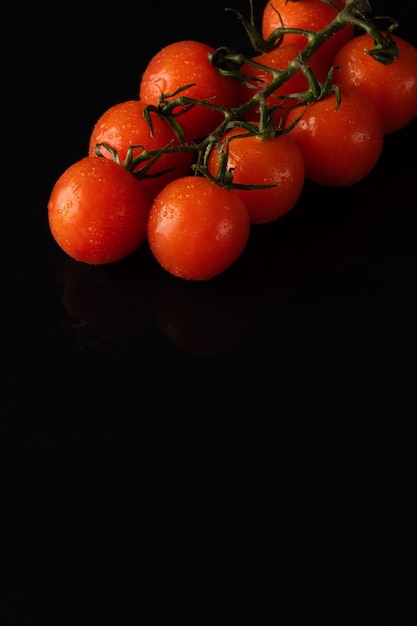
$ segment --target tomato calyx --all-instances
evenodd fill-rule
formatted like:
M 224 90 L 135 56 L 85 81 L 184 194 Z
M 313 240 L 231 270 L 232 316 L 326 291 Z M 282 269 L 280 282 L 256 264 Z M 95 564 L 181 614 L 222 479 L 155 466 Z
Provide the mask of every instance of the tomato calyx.
M 229 145 L 231 141 L 237 141 L 242 138 L 246 138 L 252 136 L 256 136 L 260 140 L 267 141 L 277 135 L 272 123 L 267 126 L 263 132 L 259 131 L 259 126 L 255 124 L 239 121 L 226 126 L 224 133 L 235 128 L 242 129 L 241 133 L 228 137 L 225 141 L 221 138 L 208 144 L 201 159 L 192 168 L 196 173 L 205 176 L 214 183 L 229 190 L 238 189 L 244 190 L 267 189 L 277 186 L 274 184 L 239 184 L 234 182 L 233 175 L 233 168 L 228 168 L 229 150 Z M 207 164 L 212 150 L 218 150 L 219 156 L 219 168 L 215 177 L 210 172 Z M 285 129 L 283 133 L 288 131 Z
M 398 27 L 398 23 L 389 16 L 378 16 L 372 19 L 372 9 L 368 0 L 346 0 L 346 7 L 338 14 L 349 21 L 352 25 L 360 30 L 368 33 L 373 38 L 373 47 L 366 52 L 377 61 L 385 65 L 393 63 L 398 58 L 399 52 L 397 45 L 391 36 L 393 30 Z M 385 29 L 377 27 L 377 21 L 384 20 L 389 21 L 389 26 Z
M 376 29 L 372 23 L 369 24 L 365 30 L 373 37 L 373 47 L 366 52 L 377 61 L 385 65 L 388 65 L 392 63 L 398 58 L 399 50 L 397 45 L 391 36 L 392 32 L 399 24 L 388 17 L 384 19 L 387 19 L 392 23 L 387 27 L 385 35 L 383 33 L 380 29 Z
M 258 53 L 266 53 L 271 51 L 283 43 L 285 35 L 292 34 L 305 36 L 307 40 L 306 51 L 307 58 L 320 47 L 323 45 L 328 38 L 344 28 L 350 20 L 350 13 L 345 8 L 343 10 L 330 0 L 322 0 L 323 2 L 332 6 L 338 13 L 336 18 L 327 26 L 320 31 L 315 31 L 299 28 L 285 27 L 281 16 L 278 10 L 272 4 L 271 6 L 278 16 L 281 26 L 277 28 L 265 39 L 254 23 L 253 8 L 251 0 L 251 16 L 249 20 L 243 16 L 240 12 L 234 9 L 227 9 L 235 12 L 242 23 L 248 36 L 253 49 Z M 351 0 L 356 5 L 368 0 Z M 300 0 L 286 0 L 295 2 Z
M 373 37 L 374 47 L 367 52 L 376 60 L 384 64 L 392 63 L 398 57 L 399 51 L 391 36 L 392 30 L 397 27 L 398 23 L 388 16 L 375 18 L 388 20 L 391 24 L 386 30 L 386 36 L 371 18 L 372 8 L 369 0 L 346 0 L 344 8 L 340 9 L 332 0 L 321 0 L 336 9 L 337 15 L 329 25 L 319 31 L 313 31 L 304 29 L 284 27 L 282 18 L 277 10 L 273 7 L 279 18 L 281 26 L 275 29 L 265 40 L 254 24 L 252 1 L 251 5 L 251 16 L 249 20 L 235 9 L 227 9 L 235 12 L 242 23 L 250 40 L 253 50 L 258 53 L 269 52 L 282 44 L 285 35 L 290 34 L 304 35 L 307 39 L 307 43 L 301 57 L 304 62 L 325 43 L 327 39 L 350 24 L 361 30 L 368 32 Z M 300 0 L 287 0 L 287 2 L 296 2 Z
M 146 109 L 155 113 L 167 121 L 174 131 L 176 135 L 184 146 L 188 146 L 184 142 L 184 132 L 178 119 L 193 107 L 200 107 L 212 110 L 223 114 L 225 124 L 236 117 L 238 111 L 219 105 L 215 104 L 212 100 L 208 99 L 202 100 L 196 99 L 189 96 L 179 95 L 194 84 L 189 84 L 179 88 L 175 92 L 166 94 L 162 93 L 159 98 L 157 106 L 153 105 L 147 105 Z

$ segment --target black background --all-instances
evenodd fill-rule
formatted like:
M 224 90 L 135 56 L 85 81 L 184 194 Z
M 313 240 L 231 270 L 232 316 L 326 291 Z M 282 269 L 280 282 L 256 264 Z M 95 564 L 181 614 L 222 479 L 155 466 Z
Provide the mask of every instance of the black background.
M 323 189 L 308 184 L 297 208 L 278 223 L 254 229 L 247 251 L 231 270 L 207 284 L 190 285 L 163 274 L 145 248 L 128 261 L 112 268 L 90 268 L 71 262 L 50 238 L 46 206 L 52 185 L 65 168 L 86 154 L 91 127 L 104 110 L 119 101 L 136 97 L 144 65 L 162 45 L 188 37 L 243 50 L 248 45 L 242 26 L 227 5 L 249 15 L 243 4 L 215 1 L 205 4 L 193 2 L 106 5 L 96 2 L 9 8 L 1 26 L 3 171 L 1 244 L 2 260 L 1 424 L 4 539 L 0 624 L 75 624 L 88 615 L 92 624 L 110 613 L 120 624 L 144 618 L 148 610 L 196 623 L 251 616 L 253 623 L 265 623 L 268 608 L 277 623 L 368 624 L 417 624 L 415 597 L 417 571 L 416 510 L 416 227 L 416 123 L 388 137 L 380 163 L 365 181 L 349 190 Z M 395 16 L 401 24 L 397 32 L 415 43 L 414 3 L 375 2 L 375 13 Z

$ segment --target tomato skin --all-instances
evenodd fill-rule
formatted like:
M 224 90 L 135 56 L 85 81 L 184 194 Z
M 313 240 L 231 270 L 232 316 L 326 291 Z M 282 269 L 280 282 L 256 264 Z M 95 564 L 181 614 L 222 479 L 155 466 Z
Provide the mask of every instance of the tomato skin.
M 334 73 L 335 82 L 343 86 L 352 86 L 364 92 L 372 101 L 381 114 L 385 133 L 391 133 L 403 128 L 417 117 L 417 48 L 406 40 L 394 34 L 392 38 L 396 43 L 399 50 L 399 56 L 390 64 L 384 65 L 365 52 L 373 47 L 373 38 L 364 32 L 345 44 L 339 51 L 335 58 L 335 65 L 340 69 Z
M 141 246 L 146 238 L 146 227 L 151 201 L 136 178 L 120 165 L 108 159 L 87 156 L 71 165 L 58 179 L 52 189 L 48 203 L 48 219 L 51 233 L 58 245 L 72 258 L 85 263 L 98 265 L 118 261 L 128 256 Z
M 208 58 L 208 54 L 214 52 L 214 48 L 203 42 L 192 40 L 179 40 L 167 45 L 158 51 L 148 63 L 142 75 L 139 87 L 139 97 L 142 101 L 156 105 L 162 93 L 169 94 L 189 84 L 195 84 L 176 96 L 187 96 L 199 100 L 209 100 L 214 104 L 230 108 L 238 105 L 238 96 L 235 81 L 224 77 L 217 73 Z M 210 134 L 224 118 L 221 112 L 215 111 L 196 105 L 185 113 L 179 116 L 177 120 L 192 139 L 202 138 Z M 176 107 L 176 114 L 185 107 Z
M 247 207 L 251 223 L 265 223 L 273 221 L 281 217 L 294 207 L 303 189 L 305 177 L 305 170 L 304 161 L 300 150 L 289 134 L 279 135 L 272 139 L 263 139 L 259 136 L 248 134 L 229 141 L 227 169 L 233 168 L 233 182 L 237 184 L 250 185 L 275 185 L 267 189 L 253 189 L 249 190 L 233 189 L 234 193 L 240 197 Z M 210 153 L 208 161 L 208 169 L 213 176 L 217 175 L 220 162 L 220 150 L 215 146 Z M 242 129 L 234 128 L 226 132 L 222 139 L 222 151 L 226 151 L 225 142 L 231 138 L 246 133 Z
M 209 280 L 229 268 L 237 259 L 244 250 L 249 236 L 250 224 L 248 211 L 242 200 L 233 192 L 219 186 L 202 176 L 186 176 L 169 183 L 154 199 L 149 215 L 147 232 L 150 249 L 161 266 L 175 276 L 191 280 Z
M 295 103 L 296 99 L 282 100 L 277 95 L 289 95 L 305 91 L 309 88 L 309 81 L 300 70 L 266 99 L 266 103 L 269 107 L 281 105 L 280 109 L 273 115 L 278 128 L 281 118 L 289 107 Z M 278 70 L 285 70 L 291 61 L 298 56 L 303 49 L 302 45 L 294 44 L 286 44 L 278 47 L 269 52 L 254 56 L 252 60 L 265 66 Z M 255 80 L 245 79 L 254 86 L 250 88 L 244 84 L 239 85 L 240 95 L 242 104 L 253 97 L 255 93 L 265 88 L 273 80 L 270 72 L 246 63 L 241 66 L 240 71 L 243 75 L 254 77 Z M 327 76 L 327 69 L 320 59 L 313 56 L 308 63 L 319 82 L 324 82 Z M 259 119 L 259 107 L 255 107 L 245 113 L 245 120 L 257 123 Z
M 286 28 L 298 28 L 313 31 L 321 30 L 331 23 L 337 15 L 336 9 L 321 0 L 300 0 L 296 1 L 282 0 L 267 0 L 262 16 L 261 30 L 263 38 L 267 39 L 272 32 L 283 25 Z M 351 24 L 347 23 L 344 28 L 336 33 L 325 42 L 313 55 L 319 57 L 328 69 L 332 65 L 335 54 L 343 45 L 353 37 L 354 30 Z M 295 43 L 304 47 L 307 42 L 306 36 L 296 33 L 287 33 L 282 40 L 286 43 Z M 344 8 L 345 4 L 344 0 L 333 0 L 340 9 Z M 279 15 L 283 18 L 281 23 Z
M 179 141 L 169 124 L 159 116 L 151 113 L 152 132 L 143 114 L 146 104 L 134 99 L 118 103 L 106 110 L 100 117 L 95 124 L 89 139 L 88 156 L 96 156 L 95 148 L 98 143 L 107 143 L 118 152 L 120 161 L 124 162 L 129 147 L 133 145 L 139 145 L 148 150 L 156 150 L 165 147 L 172 142 L 173 147 L 179 145 Z M 170 171 L 155 177 L 141 179 L 142 185 L 151 199 L 169 182 L 175 178 L 188 174 L 194 159 L 194 153 L 190 150 L 182 152 L 176 152 L 162 155 L 149 170 L 148 174 L 155 174 L 166 169 Z M 112 155 L 107 149 L 101 148 L 100 152 L 102 156 L 112 159 Z M 134 156 L 140 155 L 142 148 L 134 151 Z M 143 162 L 137 169 L 147 162 Z
M 303 117 L 288 134 L 297 142 L 304 159 L 306 178 L 325 186 L 348 187 L 354 185 L 367 176 L 377 163 L 382 152 L 384 137 L 381 117 L 372 102 L 360 91 L 351 89 L 341 89 L 341 106 L 336 110 L 336 97 L 333 93 L 318 101 L 311 103 L 304 108 Z M 293 123 L 301 113 L 301 108 L 294 108 L 288 114 L 286 120 L 287 127 Z

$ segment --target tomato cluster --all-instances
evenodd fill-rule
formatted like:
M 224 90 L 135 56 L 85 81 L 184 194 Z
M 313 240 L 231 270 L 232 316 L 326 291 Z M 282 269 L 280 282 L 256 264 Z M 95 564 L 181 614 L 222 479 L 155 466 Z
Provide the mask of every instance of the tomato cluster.
M 265 224 L 279 219 L 296 205 L 307 179 L 321 186 L 349 187 L 363 180 L 376 165 L 382 153 L 385 135 L 402 129 L 417 117 L 417 47 L 395 34 L 396 24 L 391 20 L 380 30 L 370 15 L 360 13 L 357 0 L 268 0 L 264 7 L 261 31 L 239 14 L 253 45 L 253 55 L 248 57 L 225 48 L 216 49 L 198 40 L 177 40 L 158 50 L 141 75 L 136 97 L 113 105 L 100 116 L 90 134 L 88 154 L 63 172 L 52 188 L 48 204 L 50 232 L 59 246 L 76 261 L 96 265 L 118 262 L 135 252 L 146 241 L 159 264 L 172 275 L 189 280 L 209 280 L 229 268 L 244 251 L 253 224 Z

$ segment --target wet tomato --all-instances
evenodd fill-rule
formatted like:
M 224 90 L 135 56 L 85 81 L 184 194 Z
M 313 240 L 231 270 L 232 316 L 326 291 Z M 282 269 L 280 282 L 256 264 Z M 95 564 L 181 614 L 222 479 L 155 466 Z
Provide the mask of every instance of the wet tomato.
M 370 173 L 377 163 L 382 151 L 384 139 L 382 121 L 378 111 L 366 95 L 353 88 L 341 89 L 341 102 L 338 108 L 335 92 L 330 94 L 322 99 L 311 103 L 301 108 L 294 107 L 287 115 L 286 122 L 288 127 L 301 117 L 289 134 L 297 143 L 304 158 L 306 178 L 325 186 L 351 186 L 357 183 Z
M 151 202 L 140 182 L 129 172 L 120 165 L 110 159 L 87 156 L 71 165 L 58 179 L 52 189 L 48 203 L 48 215 L 50 230 L 56 242 L 70 257 L 88 264 L 103 264 L 118 261 L 128 256 L 140 247 L 146 239 L 146 225 Z
M 144 116 L 145 103 L 133 99 L 115 104 L 104 112 L 96 122 L 90 135 L 88 152 L 89 156 L 96 156 L 96 144 L 108 144 L 118 153 L 120 161 L 124 161 L 130 146 L 141 146 L 133 151 L 133 157 L 137 156 L 144 150 L 159 150 L 169 146 L 179 146 L 180 142 L 168 122 L 156 114 L 150 113 L 151 128 Z M 163 153 L 147 171 L 148 176 L 142 179 L 142 185 L 151 199 L 169 182 L 175 178 L 188 174 L 194 159 L 194 152 L 185 150 L 180 152 Z M 105 147 L 99 148 L 99 154 L 107 158 L 112 158 L 111 154 Z M 147 160 L 138 164 L 137 169 L 146 165 Z
M 263 139 L 261 135 L 253 135 L 239 128 L 233 128 L 224 135 L 220 143 L 211 150 L 208 161 L 208 169 L 213 176 L 217 177 L 220 166 L 220 154 L 225 151 L 227 155 L 227 169 L 232 171 L 234 183 L 240 185 L 263 185 L 271 187 L 260 189 L 233 189 L 234 193 L 240 197 L 247 207 L 251 223 L 264 223 L 274 221 L 293 208 L 299 197 L 304 186 L 305 174 L 304 160 L 299 147 L 289 134 L 282 134 L 270 139 Z
M 178 89 L 191 85 L 174 97 L 185 96 L 201 101 L 205 100 L 215 105 L 232 108 L 238 104 L 238 96 L 235 80 L 220 75 L 209 59 L 209 54 L 214 52 L 214 48 L 207 44 L 200 41 L 190 40 L 179 40 L 168 45 L 159 50 L 148 63 L 142 75 L 139 88 L 139 97 L 144 102 L 157 105 L 162 94 L 174 94 Z M 204 137 L 211 133 L 224 118 L 223 113 L 198 104 L 186 110 L 185 106 L 174 107 L 174 114 L 180 114 L 176 119 L 193 139 Z M 172 97 L 166 99 L 172 101 Z
M 262 16 L 262 24 L 261 29 L 263 37 L 267 39 L 276 29 L 282 27 L 306 30 L 316 32 L 328 26 L 337 15 L 338 10 L 323 0 L 267 0 Z M 353 37 L 354 30 L 352 24 L 347 23 L 344 27 L 332 35 L 313 55 L 320 58 L 328 67 L 332 66 L 335 55 L 340 48 Z M 304 47 L 307 42 L 307 37 L 300 33 L 288 33 L 284 35 L 283 42 L 288 43 L 296 43 Z M 345 5 L 344 0 L 333 0 L 339 9 L 343 9 Z
M 193 280 L 208 280 L 228 269 L 238 258 L 244 250 L 249 236 L 250 224 L 248 210 L 238 195 L 221 187 L 202 176 L 186 176 L 169 183 L 154 199 L 149 215 L 147 232 L 150 249 L 161 266 L 175 276 Z
M 351 86 L 364 92 L 372 101 L 381 115 L 385 133 L 392 133 L 404 127 L 417 117 L 417 48 L 413 45 L 399 36 L 391 35 L 399 51 L 399 55 L 392 63 L 386 64 L 379 62 L 367 52 L 373 48 L 373 38 L 365 32 L 345 44 L 339 51 L 334 61 L 339 70 L 334 73 L 335 82 L 341 85 Z

